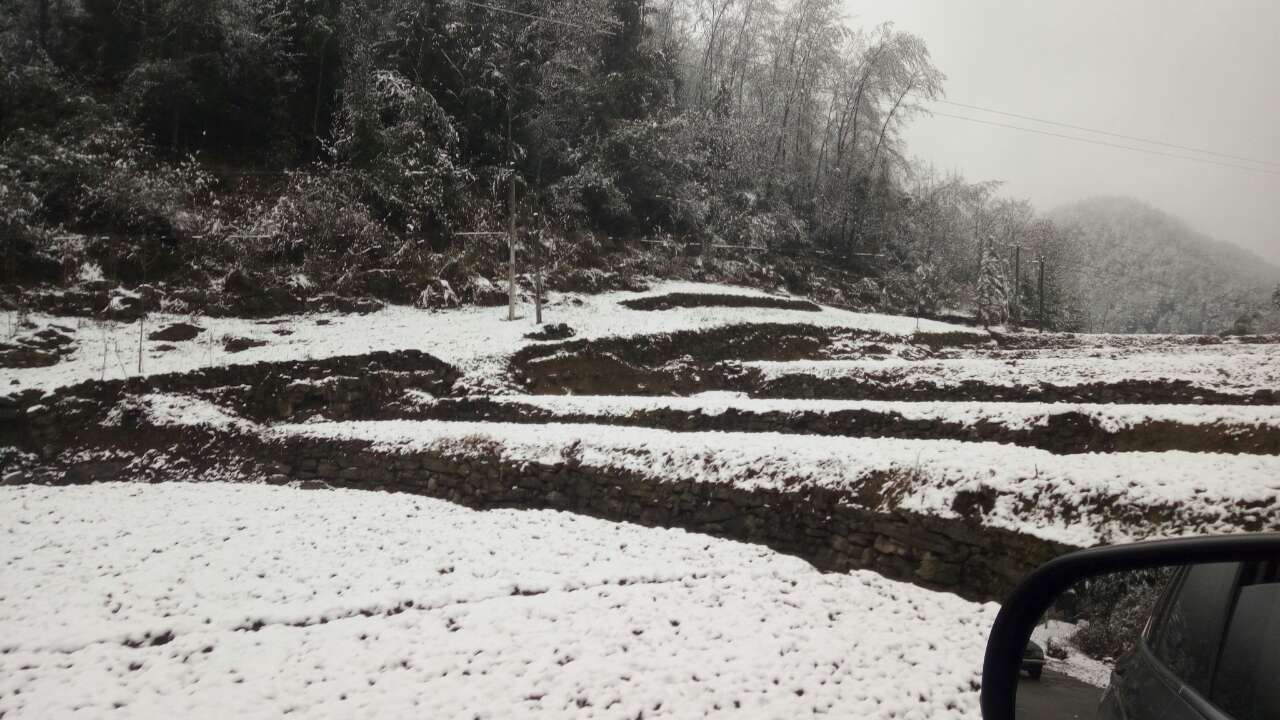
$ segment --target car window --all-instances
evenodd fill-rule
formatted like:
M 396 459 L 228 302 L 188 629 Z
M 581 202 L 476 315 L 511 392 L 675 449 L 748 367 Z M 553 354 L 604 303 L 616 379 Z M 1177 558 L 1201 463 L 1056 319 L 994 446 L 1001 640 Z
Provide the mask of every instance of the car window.
M 1230 618 L 1214 676 L 1211 701 L 1238 720 L 1258 720 L 1280 718 L 1280 563 L 1272 562 L 1247 568 Z
M 1194 565 L 1186 571 L 1177 589 L 1164 610 L 1164 615 L 1154 627 L 1149 643 L 1151 651 L 1176 677 L 1205 695 L 1209 694 L 1214 667 L 1240 563 Z

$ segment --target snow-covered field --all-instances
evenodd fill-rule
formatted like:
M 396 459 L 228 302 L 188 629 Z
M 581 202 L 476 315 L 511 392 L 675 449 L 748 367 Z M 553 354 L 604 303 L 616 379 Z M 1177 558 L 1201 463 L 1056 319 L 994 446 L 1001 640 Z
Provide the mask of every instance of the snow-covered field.
M 1126 354 L 1114 358 L 1068 357 L 1043 357 L 1017 360 L 988 358 L 971 358 L 913 361 L 897 359 L 875 360 L 818 360 L 787 362 L 764 361 L 744 362 L 744 366 L 758 369 L 767 380 L 790 375 L 808 375 L 820 378 L 850 377 L 906 385 L 923 382 L 942 387 L 954 386 L 964 382 L 975 382 L 1006 387 L 1046 385 L 1071 386 L 1120 381 L 1184 381 L 1206 389 L 1237 393 L 1280 388 L 1280 345 L 1220 345 L 1191 352 L 1149 352 Z
M 5 718 L 118 717 L 249 717 L 580 718 L 791 717 L 814 714 L 862 718 L 976 718 L 981 655 L 995 609 L 862 572 L 822 575 L 803 562 L 756 546 L 545 511 L 473 511 L 425 498 L 350 491 L 307 491 L 237 484 L 104 485 L 54 488 L 26 486 L 0 488 L 3 587 L 0 591 L 0 712 Z
M 789 717 L 817 712 L 856 718 L 975 718 L 982 647 L 995 609 L 863 572 L 824 576 L 799 559 L 727 540 L 542 511 L 474 511 L 418 496 L 209 483 L 0 488 L 0 717 L 276 717 L 290 712 L 307 717 Z M 1074 546 L 1165 536 L 1280 528 L 1280 456 L 1171 451 L 1065 455 L 999 443 L 726 432 L 674 432 L 637 426 L 386 420 L 258 424 L 238 415 L 225 392 L 201 397 L 154 393 L 111 400 L 97 410 L 107 426 L 202 425 L 238 437 L 363 441 L 384 453 L 466 454 L 479 443 L 514 463 L 563 463 L 568 453 L 585 466 L 619 468 L 652 483 L 688 481 L 792 492 L 817 487 L 851 490 L 850 501 L 995 527 Z M 1048 337 L 1041 348 L 1029 335 L 1003 350 L 982 330 L 880 314 L 712 306 L 638 312 L 618 302 L 668 293 L 759 294 L 749 289 L 666 282 L 648 292 L 553 296 L 546 320 L 571 325 L 578 339 L 623 337 L 761 323 L 804 324 L 855 331 L 806 361 L 743 363 L 773 378 L 801 374 L 947 386 L 969 381 L 999 387 L 1143 381 L 1180 382 L 1233 394 L 1280 389 L 1280 345 L 1198 344 L 1173 338 Z M 313 314 L 263 320 L 162 316 L 131 324 L 35 316 L 37 326 L 66 326 L 76 349 L 49 368 L 4 368 L 3 393 L 136 375 L 140 333 L 185 320 L 205 330 L 191 342 L 141 342 L 143 375 L 231 364 L 314 359 L 382 350 L 419 349 L 459 368 L 465 375 L 454 394 L 516 392 L 506 365 L 534 325 L 504 320 L 505 307 L 437 311 L 390 307 L 369 315 Z M 719 391 L 680 398 L 508 396 L 486 398 L 561 416 L 615 418 L 643 411 L 830 413 L 854 410 L 898 414 L 910 422 L 1044 427 L 1056 413 L 1081 413 L 1107 432 L 1154 422 L 1280 428 L 1277 406 L 1150 405 L 756 399 Z M 1060 669 L 1097 682 L 1100 668 L 1074 656 Z M 229 336 L 266 343 L 235 354 L 222 350 Z M 67 467 L 91 457 L 93 450 L 62 448 Z M 126 467 L 142 467 L 153 455 L 137 453 Z M 407 402 L 436 402 L 410 392 Z
M 263 320 L 154 315 L 146 321 L 146 333 L 172 322 L 193 322 L 206 330 L 194 340 L 174 344 L 179 350 L 158 351 L 159 342 L 143 341 L 142 375 L 191 371 L 202 367 L 270 361 L 313 359 L 412 348 L 426 352 L 481 378 L 500 374 L 503 361 L 519 348 L 534 343 L 522 336 L 535 328 L 527 317 L 512 323 L 505 320 L 507 309 L 468 307 L 434 312 L 405 306 L 390 306 L 369 315 L 320 313 Z M 769 308 L 732 308 L 719 306 L 673 309 L 659 312 L 630 310 L 619 301 L 677 292 L 764 295 L 753 289 L 668 281 L 645 292 L 614 292 L 595 295 L 553 295 L 545 311 L 546 322 L 568 323 L 580 338 L 639 335 L 720 327 L 733 324 L 794 323 L 854 329 L 904 338 L 914 334 L 960 333 L 982 339 L 988 334 L 977 329 L 897 316 L 853 312 L 827 307 L 818 312 Z M 78 344 L 74 352 L 51 367 L 6 369 L 6 377 L 17 382 L 0 388 L 4 393 L 28 388 L 50 389 L 90 379 L 136 376 L 139 324 L 34 315 L 31 320 L 40 325 L 55 323 L 70 329 Z M 245 338 L 267 344 L 234 353 L 223 351 L 223 337 Z
M 902 509 L 940 517 L 955 517 L 954 504 L 961 493 L 993 493 L 995 506 L 981 518 L 981 523 L 1079 547 L 1157 537 L 1239 531 L 1241 518 L 1237 503 L 1249 505 L 1245 514 L 1260 519 L 1280 517 L 1280 456 L 1175 452 L 1056 455 L 1043 450 L 990 443 L 723 432 L 682 433 L 644 428 L 581 424 L 524 424 L 445 421 L 354 421 L 274 426 L 272 435 L 367 441 L 382 452 L 430 452 L 467 455 L 479 442 L 499 448 L 505 460 L 556 465 L 571 451 L 583 466 L 620 467 L 656 483 L 686 480 L 786 491 L 817 487 L 856 491 L 874 472 L 896 471 L 897 485 L 883 489 L 883 510 Z M 1147 516 L 1144 526 L 1133 526 L 1127 515 Z M 1168 512 L 1164 520 L 1151 510 Z
M 1151 422 L 1173 422 L 1187 424 L 1218 424 L 1247 427 L 1280 427 L 1280 412 L 1269 406 L 1097 404 L 1025 402 L 927 402 L 852 400 L 811 400 L 751 398 L 742 393 L 708 392 L 689 397 L 530 395 L 495 396 L 488 399 L 493 402 L 536 408 L 557 415 L 579 415 L 605 417 L 626 417 L 638 412 L 672 410 L 713 416 L 732 410 L 747 413 L 831 413 L 858 411 L 900 415 L 907 420 L 949 422 L 967 426 L 988 422 L 1019 430 L 1046 425 L 1051 416 L 1076 412 L 1096 420 L 1103 430 L 1114 431 Z M 418 394 L 409 396 L 428 406 L 435 400 Z

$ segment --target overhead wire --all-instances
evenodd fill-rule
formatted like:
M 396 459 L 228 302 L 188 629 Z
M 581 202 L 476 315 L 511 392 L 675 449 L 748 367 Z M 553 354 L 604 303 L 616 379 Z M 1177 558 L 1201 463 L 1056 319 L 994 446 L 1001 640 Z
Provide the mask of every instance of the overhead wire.
M 931 102 L 940 103 L 973 110 L 1086 132 L 1154 145 L 1220 157 L 1226 159 L 1271 166 L 1280 169 L 1280 162 L 1241 156 L 1185 145 L 1093 128 L 976 105 L 938 98 L 926 98 Z
M 1280 176 L 1280 171 L 1271 170 L 1264 168 L 1247 166 L 1204 158 L 1200 158 L 1157 150 L 1137 147 L 1049 131 L 948 113 L 936 110 L 929 110 L 931 114 L 964 121 L 1048 136 L 1079 142 L 1142 153 L 1208 164 L 1276 176 Z
M 539 20 L 574 28 L 594 31 L 612 35 L 613 30 L 573 23 L 544 16 L 535 15 L 472 0 L 455 0 L 461 4 L 487 9 L 496 12 L 500 12 L 533 20 Z

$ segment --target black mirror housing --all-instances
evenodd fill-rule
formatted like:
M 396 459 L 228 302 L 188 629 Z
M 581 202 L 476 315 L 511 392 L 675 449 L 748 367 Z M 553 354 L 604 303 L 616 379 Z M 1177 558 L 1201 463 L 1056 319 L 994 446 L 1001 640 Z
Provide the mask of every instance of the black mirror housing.
M 1260 533 L 1153 541 L 1096 548 L 1068 554 L 1050 561 L 1026 577 L 1012 592 L 1002 605 L 989 636 L 983 665 L 980 701 L 983 720 L 1014 720 L 1019 674 L 1025 649 L 1037 622 L 1058 596 L 1081 580 L 1103 574 L 1203 563 L 1244 562 L 1274 559 L 1280 555 L 1280 533 Z

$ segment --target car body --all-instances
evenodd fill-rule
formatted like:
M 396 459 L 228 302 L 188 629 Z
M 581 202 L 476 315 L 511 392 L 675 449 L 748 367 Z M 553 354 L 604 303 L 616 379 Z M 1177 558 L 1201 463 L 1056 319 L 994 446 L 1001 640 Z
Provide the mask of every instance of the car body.
M 1033 680 L 1038 680 L 1041 676 L 1046 662 L 1044 650 L 1035 642 L 1029 641 L 1023 653 L 1021 664 L 1021 671 L 1026 672 L 1029 677 Z
M 1274 561 L 1212 563 L 1181 568 L 1171 580 L 1134 649 L 1118 660 L 1099 708 L 1098 717 L 1108 720 L 1144 720 L 1164 717 L 1173 720 L 1259 720 L 1280 716 L 1280 559 Z
M 1062 595 L 1084 580 L 1116 573 L 1166 568 L 1170 578 L 1140 632 L 1129 632 L 1137 647 L 1122 655 L 1097 714 L 1104 718 L 1211 718 L 1215 720 L 1257 720 L 1280 717 L 1280 629 L 1280 533 L 1268 532 L 1163 539 L 1091 548 L 1058 556 L 1029 573 L 1004 600 L 990 631 L 983 663 L 980 701 L 984 720 L 1034 720 L 1035 715 L 1019 714 L 1018 693 L 1022 675 L 1022 660 L 1033 631 Z M 1208 692 L 1179 678 L 1167 659 L 1152 662 L 1141 655 L 1162 642 L 1165 651 L 1171 638 L 1180 641 L 1190 636 L 1198 637 L 1204 655 L 1211 660 Z M 1215 600 L 1209 613 L 1199 613 L 1200 621 L 1180 608 L 1194 605 L 1183 601 L 1180 593 L 1196 590 Z

